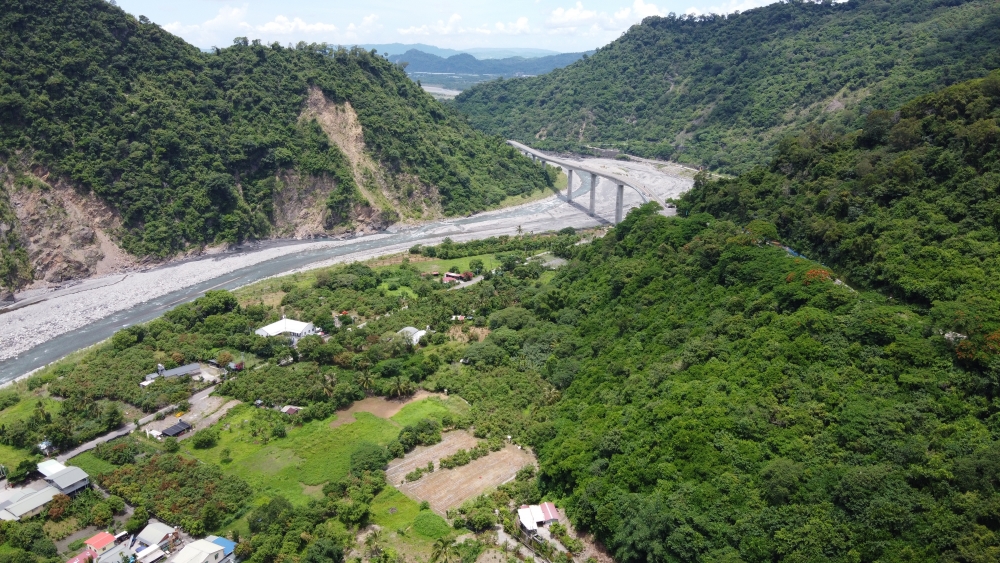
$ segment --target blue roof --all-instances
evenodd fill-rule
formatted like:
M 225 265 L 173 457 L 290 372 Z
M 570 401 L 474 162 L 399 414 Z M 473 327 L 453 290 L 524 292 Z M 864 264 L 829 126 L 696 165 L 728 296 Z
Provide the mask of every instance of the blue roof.
M 232 554 L 236 546 L 236 543 L 232 541 L 225 538 L 217 537 L 213 539 L 212 538 L 211 542 L 221 546 L 224 548 L 224 555 L 228 556 Z

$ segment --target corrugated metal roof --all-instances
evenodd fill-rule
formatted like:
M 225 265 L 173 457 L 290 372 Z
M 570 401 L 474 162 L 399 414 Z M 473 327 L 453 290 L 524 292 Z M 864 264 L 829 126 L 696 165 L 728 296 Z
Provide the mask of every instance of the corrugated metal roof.
M 49 486 L 43 489 L 24 497 L 17 502 L 9 506 L 6 510 L 13 515 L 18 518 L 50 502 L 54 496 L 61 494 L 57 488 Z
M 518 508 L 518 515 L 521 525 L 528 531 L 537 531 L 537 525 L 529 507 Z
M 112 534 L 102 531 L 95 535 L 85 541 L 85 544 L 97 550 L 99 550 L 104 547 L 113 542 L 115 538 Z
M 192 425 L 182 420 L 164 430 L 162 431 L 163 435 L 170 437 L 174 437 L 184 433 L 192 428 Z
M 543 518 L 542 521 L 547 522 L 554 521 L 558 521 L 559 518 L 557 510 L 553 503 L 549 502 L 545 502 L 539 505 Z
M 66 489 L 79 482 L 89 478 L 89 475 L 79 467 L 70 466 L 48 477 L 47 481 L 60 489 Z
M 50 459 L 39 463 L 38 462 L 37 469 L 44 477 L 49 477 L 67 468 L 65 465 L 54 459 Z

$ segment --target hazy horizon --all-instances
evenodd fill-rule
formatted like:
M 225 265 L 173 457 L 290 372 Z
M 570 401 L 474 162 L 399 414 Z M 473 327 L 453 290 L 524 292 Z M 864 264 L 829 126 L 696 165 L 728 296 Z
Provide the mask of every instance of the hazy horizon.
M 167 3 L 156 0 L 117 0 L 119 7 L 136 16 L 144 15 L 168 31 L 203 49 L 228 46 L 236 36 L 244 36 L 270 43 L 323 42 L 348 45 L 363 44 L 419 43 L 457 51 L 490 48 L 518 48 L 541 49 L 562 53 L 587 51 L 608 44 L 646 16 L 675 14 L 730 13 L 770 4 L 773 0 L 603 0 L 589 2 L 557 0 L 511 0 L 503 4 L 487 3 L 472 5 L 449 0 L 431 2 L 421 1 L 403 3 L 378 0 L 363 4 L 334 1 L 302 0 L 293 4 L 271 0 L 222 1 L 216 0 L 177 0 Z

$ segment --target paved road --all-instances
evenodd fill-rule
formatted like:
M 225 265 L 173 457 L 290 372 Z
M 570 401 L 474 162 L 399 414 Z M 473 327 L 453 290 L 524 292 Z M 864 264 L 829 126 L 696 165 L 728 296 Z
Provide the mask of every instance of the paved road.
M 508 140 L 507 143 L 521 151 L 532 154 L 548 163 L 560 166 L 564 168 L 596 174 L 617 184 L 625 185 L 633 188 L 644 198 L 651 199 L 667 209 L 666 203 L 651 189 L 643 183 L 634 178 L 612 172 L 587 164 L 585 160 L 572 160 L 555 157 L 516 141 Z
M 60 463 L 65 463 L 70 459 L 80 454 L 95 448 L 100 444 L 128 434 L 138 428 L 135 423 L 129 423 L 120 429 L 116 430 L 97 438 L 78 447 L 71 451 L 60 454 L 56 458 Z M 162 409 L 139 420 L 139 426 L 146 424 L 153 421 L 159 413 L 167 413 L 176 411 L 178 405 L 170 405 Z M 204 400 L 215 390 L 216 386 L 213 385 L 193 395 L 189 400 L 191 404 Z

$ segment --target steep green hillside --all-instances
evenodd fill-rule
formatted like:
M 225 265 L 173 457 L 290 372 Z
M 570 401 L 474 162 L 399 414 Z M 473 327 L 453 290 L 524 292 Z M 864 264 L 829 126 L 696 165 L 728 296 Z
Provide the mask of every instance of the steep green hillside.
M 1000 65 L 1000 15 L 993 0 L 853 0 L 840 4 L 791 1 L 728 16 L 648 18 L 587 59 L 541 77 L 492 82 L 467 90 L 455 102 L 477 128 L 544 148 L 571 149 L 589 145 L 618 148 L 637 155 L 672 159 L 737 173 L 764 162 L 773 144 L 783 135 L 817 121 L 835 131 L 851 127 L 872 108 L 885 108 L 961 80 L 980 77 Z
M 930 309 L 946 329 L 969 337 L 957 346 L 962 359 L 993 365 L 1000 357 L 1000 314 L 996 305 L 1000 293 L 1000 71 L 983 79 L 962 83 L 905 104 L 898 112 L 874 111 L 867 116 L 863 130 L 842 136 L 828 136 L 815 129 L 783 141 L 770 168 L 760 167 L 738 178 L 709 183 L 699 181 L 680 206 L 683 212 L 705 212 L 743 224 L 756 220 L 751 229 L 770 223 L 782 241 L 811 257 L 823 260 L 843 274 L 849 283 L 880 290 L 898 299 Z
M 37 376 L 52 394 L 87 401 L 117 396 L 153 409 L 184 381 L 135 385 L 155 365 L 246 355 L 253 368 L 221 386 L 219 392 L 245 400 L 308 406 L 304 418 L 325 418 L 335 409 L 367 394 L 407 395 L 418 385 L 459 395 L 472 405 L 460 425 L 470 424 L 485 442 L 510 436 L 538 453 L 540 477 L 516 497 L 494 494 L 474 506 L 476 530 L 492 527 L 495 508 L 508 528 L 516 505 L 546 497 L 563 507 L 579 528 L 593 532 L 619 562 L 934 561 L 991 562 L 1000 554 L 1000 393 L 993 372 L 974 363 L 956 363 L 952 344 L 940 333 L 947 325 L 925 311 L 872 292 L 860 293 L 836 281 L 837 273 L 763 242 L 735 224 L 698 213 L 686 218 L 664 218 L 653 204 L 633 212 L 602 239 L 578 246 L 571 235 L 541 239 L 570 263 L 555 273 L 541 275 L 540 263 L 520 263 L 531 251 L 518 239 L 495 239 L 477 248 L 493 250 L 499 273 L 459 292 L 425 278 L 411 263 L 374 270 L 357 264 L 269 282 L 245 290 L 242 299 L 217 291 L 145 325 L 130 327 L 80 358 L 54 365 Z M 233 327 L 260 326 L 282 315 L 321 322 L 331 339 L 304 338 L 293 352 L 284 341 L 233 332 Z M 429 326 L 432 332 L 416 346 L 394 334 L 404 326 Z M 350 330 L 336 327 L 331 314 L 347 310 L 356 320 Z M 280 289 L 280 306 L 260 305 L 262 295 Z M 455 322 L 452 315 L 475 309 L 476 321 Z M 452 245 L 448 252 L 462 256 L 472 245 Z M 281 550 L 300 551 L 304 543 L 286 541 Z M 262 542 L 251 541 L 255 553 L 268 553 Z M 486 340 L 468 342 L 474 328 Z M 339 517 L 359 514 L 337 508 Z M 297 363 L 278 365 L 291 354 Z
M 66 179 L 110 203 L 121 215 L 120 243 L 136 255 L 167 255 L 193 245 L 268 236 L 276 220 L 274 208 L 288 186 L 319 186 L 328 208 L 324 228 L 359 220 L 378 225 L 423 213 L 463 214 L 494 205 L 508 196 L 542 187 L 548 181 L 540 171 L 497 139 L 475 133 L 461 118 L 426 95 L 395 65 L 369 52 L 302 43 L 292 49 L 238 38 L 232 46 L 207 55 L 140 16 L 138 20 L 102 0 L 31 1 L 1 0 L 0 5 L 0 158 L 9 161 L 15 173 Z M 355 119 L 364 137 L 353 139 Z

